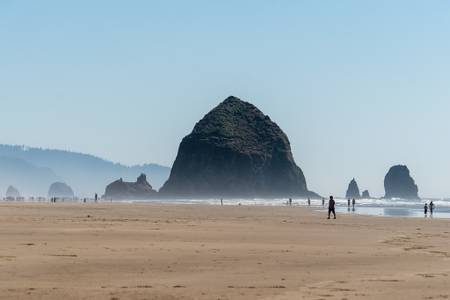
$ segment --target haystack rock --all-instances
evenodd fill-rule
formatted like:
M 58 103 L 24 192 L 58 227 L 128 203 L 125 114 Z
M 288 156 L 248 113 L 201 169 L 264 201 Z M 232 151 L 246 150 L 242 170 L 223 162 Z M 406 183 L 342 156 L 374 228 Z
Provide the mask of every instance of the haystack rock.
M 361 197 L 359 188 L 357 183 L 354 177 L 349 184 L 346 194 L 346 198 L 359 198 Z
M 56 182 L 52 184 L 51 185 L 48 192 L 48 197 L 51 198 L 62 198 L 69 199 L 74 198 L 74 193 L 71 187 L 69 186 L 65 183 L 60 182 Z
M 6 197 L 9 198 L 17 198 L 21 197 L 20 193 L 17 188 L 13 187 L 14 186 L 9 186 L 6 192 Z
M 414 179 L 410 176 L 410 172 L 407 166 L 402 165 L 398 165 L 392 167 L 387 174 L 384 181 L 385 193 L 385 198 L 392 199 L 392 198 L 413 199 L 420 199 L 418 195 L 418 187 L 415 183 Z
M 285 197 L 319 197 L 315 193 L 308 191 L 306 181 L 302 170 L 295 164 L 288 138 L 279 126 L 252 104 L 243 101 L 235 97 L 229 97 L 210 112 L 196 124 L 192 132 L 182 140 L 169 179 L 161 189 L 159 194 L 181 198 L 216 198 L 220 197 L 239 198 L 249 198 L 260 197 L 264 198 Z
M 138 177 L 136 182 L 125 182 L 122 178 L 110 184 L 106 188 L 104 198 L 106 199 L 123 200 L 127 199 L 132 200 L 142 200 L 151 199 L 156 197 L 157 193 L 148 182 L 145 174 L 142 174 Z
M 366 199 L 370 199 L 370 197 L 371 199 L 370 194 L 368 190 L 364 190 L 362 193 L 362 198 Z

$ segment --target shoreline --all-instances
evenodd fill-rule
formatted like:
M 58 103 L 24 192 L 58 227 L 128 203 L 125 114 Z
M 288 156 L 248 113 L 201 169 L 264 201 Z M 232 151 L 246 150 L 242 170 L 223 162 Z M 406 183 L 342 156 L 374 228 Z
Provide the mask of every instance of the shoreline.
M 425 219 L 446 220 L 450 220 L 450 207 L 438 207 L 433 214 L 424 215 L 422 207 L 417 205 L 403 206 L 388 205 L 384 206 L 380 205 L 375 205 L 359 204 L 354 209 L 343 204 L 343 200 L 336 205 L 336 211 L 338 215 L 385 217 L 392 218 Z M 101 201 L 96 203 L 92 201 L 87 203 L 71 201 L 64 201 L 53 203 L 41 201 L 6 201 L 0 202 L 0 205 L 12 205 L 16 204 L 33 205 L 73 205 L 77 206 L 102 205 L 129 205 L 180 206 L 202 206 L 221 207 L 220 200 L 215 201 L 209 200 L 199 200 L 195 201 L 187 200 L 119 200 L 111 202 Z M 295 202 L 291 207 L 285 203 L 279 203 L 273 202 L 263 203 L 249 200 L 243 204 L 237 203 L 224 202 L 223 207 L 256 207 L 279 208 L 284 207 L 294 209 L 309 209 L 312 211 L 327 213 L 327 206 L 318 205 L 314 203 L 310 206 L 304 203 Z

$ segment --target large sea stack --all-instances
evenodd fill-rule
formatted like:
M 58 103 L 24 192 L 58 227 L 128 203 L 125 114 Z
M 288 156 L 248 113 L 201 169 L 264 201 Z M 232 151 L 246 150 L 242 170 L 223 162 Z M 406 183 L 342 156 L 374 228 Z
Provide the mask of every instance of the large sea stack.
M 125 182 L 122 178 L 110 184 L 106 188 L 105 193 L 103 197 L 106 199 L 123 200 L 145 200 L 155 198 L 157 193 L 148 182 L 145 174 L 142 174 L 138 177 L 136 182 Z
M 349 184 L 346 194 L 346 198 L 355 198 L 357 199 L 361 197 L 359 188 L 357 183 L 354 177 Z
M 402 165 L 398 165 L 392 167 L 387 174 L 384 181 L 385 193 L 385 198 L 392 199 L 392 198 L 413 199 L 420 199 L 418 195 L 418 188 L 414 180 L 410 175 L 410 172 L 407 166 Z
M 51 185 L 48 192 L 48 197 L 51 198 L 71 199 L 74 198 L 74 193 L 71 187 L 66 184 L 67 183 L 60 182 L 56 182 L 52 184 Z
M 295 164 L 288 138 L 284 132 L 267 116 L 254 106 L 235 97 L 229 97 L 205 116 L 202 120 L 197 123 L 192 132 L 182 140 L 171 173 L 170 177 L 160 191 L 162 195 L 181 198 L 220 198 L 224 197 L 233 198 L 252 198 L 259 197 L 263 198 L 286 197 L 319 197 L 315 193 L 308 191 L 306 181 L 302 170 Z

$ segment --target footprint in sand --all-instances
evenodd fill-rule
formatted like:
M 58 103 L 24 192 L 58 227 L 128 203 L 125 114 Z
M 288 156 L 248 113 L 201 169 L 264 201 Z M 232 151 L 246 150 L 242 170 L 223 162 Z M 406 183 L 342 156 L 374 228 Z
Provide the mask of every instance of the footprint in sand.
M 432 248 L 432 246 L 424 246 L 418 245 L 414 245 L 410 247 L 407 247 L 403 248 L 405 252 L 406 251 L 423 250 L 426 250 Z
M 426 278 L 444 277 L 448 277 L 448 274 L 444 273 L 420 273 L 415 275 Z
M 432 251 L 427 251 L 432 254 L 437 254 L 444 257 L 450 257 L 450 254 L 449 253 L 444 251 L 439 251 L 436 250 Z

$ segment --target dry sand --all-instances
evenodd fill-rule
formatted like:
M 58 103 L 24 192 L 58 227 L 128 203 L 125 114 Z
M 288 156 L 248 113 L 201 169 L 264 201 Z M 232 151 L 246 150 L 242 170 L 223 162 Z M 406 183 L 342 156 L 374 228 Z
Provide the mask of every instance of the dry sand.
M 0 204 L 0 299 L 255 299 L 450 299 L 450 220 L 413 219 L 352 216 L 338 216 L 338 220 L 326 220 L 324 213 L 302 208 L 274 207 L 243 207 L 103 204 L 95 205 L 69 204 L 21 204 Z

